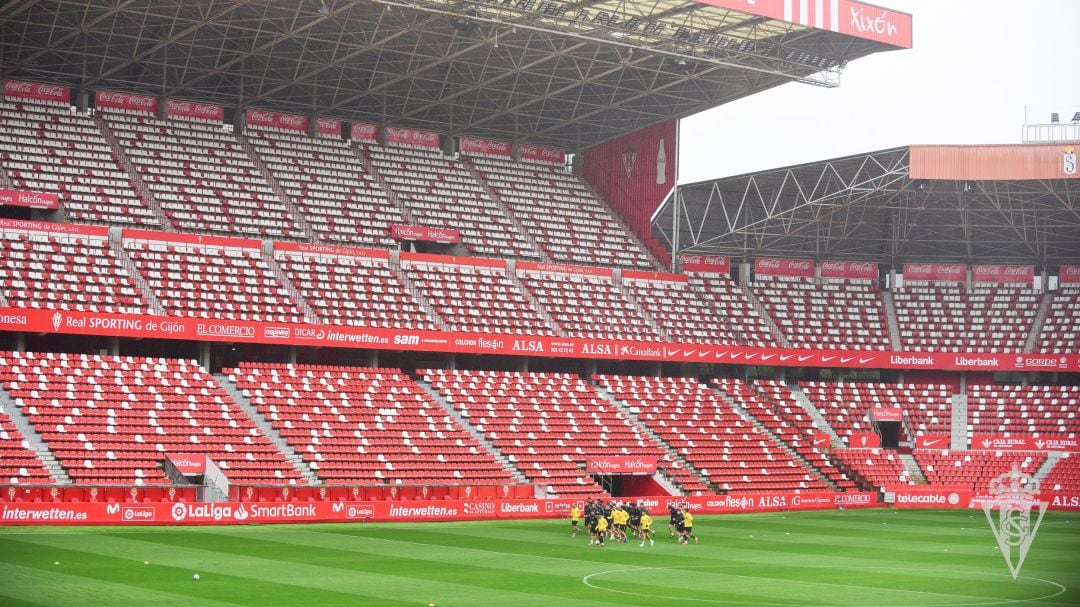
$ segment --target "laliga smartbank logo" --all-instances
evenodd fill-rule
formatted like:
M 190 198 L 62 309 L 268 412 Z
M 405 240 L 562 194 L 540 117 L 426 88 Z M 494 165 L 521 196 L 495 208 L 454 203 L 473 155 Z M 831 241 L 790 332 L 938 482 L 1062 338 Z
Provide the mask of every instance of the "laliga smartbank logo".
M 1025 487 L 1023 483 L 1024 477 L 1015 466 L 1011 471 L 998 476 L 991 481 L 989 488 L 992 498 L 983 502 L 983 509 L 1013 578 L 1016 579 L 1047 509 L 1048 502 L 1037 500 L 1039 485 L 1034 479 Z M 1037 518 L 1032 522 L 1032 509 L 1037 509 Z M 992 513 L 996 509 L 998 513 L 996 524 Z

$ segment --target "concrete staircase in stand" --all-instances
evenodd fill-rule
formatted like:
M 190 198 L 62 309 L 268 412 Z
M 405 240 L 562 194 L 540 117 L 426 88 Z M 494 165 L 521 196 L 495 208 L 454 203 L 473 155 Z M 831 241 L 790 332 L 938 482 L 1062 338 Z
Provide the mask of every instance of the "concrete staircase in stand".
M 1032 480 L 1041 486 L 1050 472 L 1059 461 L 1064 458 L 1067 454 L 1060 452 L 1049 452 L 1046 459 L 1039 468 L 1032 476 Z M 1044 489 L 1052 490 L 1052 487 L 1048 487 Z
M 782 439 L 775 434 L 751 413 L 722 391 L 710 388 L 715 392 L 726 402 L 745 420 L 750 422 L 801 464 L 831 488 L 838 491 L 839 487 L 816 467 L 809 462 Z
M 454 407 L 427 381 L 420 376 L 413 375 L 412 379 L 464 429 L 471 435 L 505 468 L 510 471 L 519 482 L 528 484 L 532 482 L 519 468 L 492 443 Z
M 602 386 L 594 384 L 597 393 L 609 402 L 620 409 L 635 425 L 642 433 L 649 437 L 665 451 L 669 461 L 678 461 L 681 467 L 688 471 L 708 486 L 713 492 L 718 492 L 718 488 L 695 467 L 638 418 L 633 408 L 627 406 L 608 390 Z M 659 472 L 652 477 L 673 495 L 685 495 L 685 491 L 664 474 Z
M 824 417 L 820 411 L 809 399 L 800 387 L 796 385 L 789 385 L 789 388 L 796 403 L 805 410 L 814 422 L 814 427 L 829 434 L 831 446 L 835 448 L 843 448 L 847 446 Z
M 1030 331 L 1023 348 L 1023 353 L 1032 353 L 1040 335 L 1041 335 L 1046 316 L 1053 296 L 1050 292 L 1044 292 L 1034 319 L 1031 326 Z
M 922 485 L 929 484 L 919 465 L 912 454 L 900 454 L 900 459 L 908 473 L 908 477 L 918 485 Z
M 883 291 L 883 301 L 889 334 L 889 340 L 890 346 L 893 351 L 897 352 L 902 350 L 901 343 L 899 326 L 897 320 L 895 308 L 895 303 L 891 291 Z
M 968 416 L 968 402 L 967 395 L 962 393 L 952 395 L 951 402 L 951 409 L 952 413 L 951 422 L 951 435 L 950 448 L 953 450 L 964 450 L 968 449 L 968 438 L 967 434 Z
M 276 430 L 265 417 L 250 401 L 227 375 L 220 373 L 212 375 L 222 387 L 232 398 L 235 403 L 242 409 L 261 431 L 286 457 L 302 475 L 309 484 L 317 485 L 322 483 L 313 470 Z
M 15 427 L 22 435 L 28 449 L 34 452 L 43 463 L 45 467 L 60 485 L 72 485 L 72 479 L 47 446 L 41 436 L 36 430 L 22 411 L 15 403 L 6 389 L 0 386 L 0 411 L 7 414 Z

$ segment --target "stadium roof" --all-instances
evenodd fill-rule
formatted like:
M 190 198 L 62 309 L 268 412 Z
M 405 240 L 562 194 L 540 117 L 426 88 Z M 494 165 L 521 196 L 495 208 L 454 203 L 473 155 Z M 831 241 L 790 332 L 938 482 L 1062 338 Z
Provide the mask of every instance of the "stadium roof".
M 1076 142 L 1035 145 L 993 146 L 915 146 L 901 147 L 679 186 L 679 204 L 673 204 L 671 196 L 654 218 L 653 231 L 660 241 L 681 253 L 727 255 L 737 261 L 763 257 L 785 257 L 877 262 L 894 266 L 914 262 L 1022 263 L 1045 267 L 1080 264 L 1080 171 L 1076 167 L 1076 151 L 1080 146 Z M 680 219 L 676 236 L 672 216 L 677 206 Z M 1066 158 L 1072 153 L 1072 174 Z
M 7 2 L 0 9 L 0 53 L 3 78 L 59 84 L 85 90 L 107 90 L 408 127 L 576 150 L 664 120 L 688 115 L 789 81 L 834 85 L 846 62 L 875 52 L 910 46 L 910 16 L 848 0 L 772 0 L 755 4 L 734 0 L 624 2 L 611 0 L 24 0 Z

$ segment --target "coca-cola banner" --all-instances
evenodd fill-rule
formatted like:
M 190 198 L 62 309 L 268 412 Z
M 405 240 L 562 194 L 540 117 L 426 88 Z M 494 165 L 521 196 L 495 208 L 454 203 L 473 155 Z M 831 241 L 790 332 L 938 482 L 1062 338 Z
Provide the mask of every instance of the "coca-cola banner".
M 965 282 L 967 267 L 962 264 L 903 264 L 903 279 L 907 281 Z
M 703 255 L 693 254 L 680 254 L 678 257 L 682 271 L 687 272 L 693 272 L 723 274 L 725 275 L 730 274 L 731 268 L 730 257 L 726 256 Z
M 1044 436 L 1018 435 L 972 434 L 970 449 L 976 450 L 1010 450 L 1080 452 L 1080 438 L 1057 435 Z
M 508 142 L 489 140 L 471 137 L 459 137 L 459 151 L 463 154 L 469 155 L 482 154 L 510 157 L 512 153 L 511 144 Z
M 903 415 L 901 408 L 897 407 L 875 407 L 870 409 L 870 416 L 872 420 L 884 422 L 898 422 L 902 421 Z
M 224 107 L 220 105 L 192 102 L 173 99 L 167 100 L 166 110 L 168 117 L 179 117 L 194 118 L 212 121 L 222 121 L 224 118 Z
M 17 81 L 4 81 L 4 96 L 9 99 L 30 99 L 42 101 L 65 102 L 70 102 L 70 88 L 61 86 Z
M 305 132 L 309 129 L 310 120 L 307 116 L 294 115 L 255 109 L 249 109 L 246 116 L 248 126 L 258 126 Z
M 583 499 L 476 499 L 393 501 L 229 502 L 176 502 L 110 503 L 96 502 L 50 503 L 0 502 L 0 525 L 117 525 L 140 524 L 169 525 L 215 525 L 328 522 L 406 522 L 565 518 L 573 505 L 581 505 Z M 696 514 L 721 514 L 871 507 L 877 505 L 875 494 L 860 492 L 837 493 L 831 492 L 756 492 L 751 494 L 731 494 L 720 496 L 650 496 L 633 498 L 652 512 L 666 512 L 668 504 L 675 505 Z
M 361 123 L 352 123 L 350 129 L 350 139 L 358 141 L 366 141 L 377 142 L 379 134 L 379 127 L 373 124 Z
M 391 225 L 391 236 L 396 239 L 403 240 L 413 240 L 426 241 L 446 244 L 459 242 L 460 238 L 460 234 L 458 230 L 452 229 L 398 224 Z
M 384 127 L 386 143 L 396 144 L 411 145 L 434 148 L 439 148 L 441 144 L 440 134 L 397 127 Z
M 206 455 L 194 453 L 177 453 L 166 455 L 181 474 L 186 475 L 203 475 L 206 470 Z
M 98 108 L 111 108 L 150 113 L 157 113 L 159 104 L 158 98 L 150 96 L 136 95 L 105 91 L 97 91 L 95 94 L 95 106 Z
M 613 277 L 613 271 L 609 268 L 604 268 L 539 262 L 521 261 L 516 264 L 517 271 L 530 271 L 548 273 L 571 274 L 576 274 L 605 277 Z
M 873 432 L 853 432 L 848 438 L 849 446 L 853 448 L 877 448 L 881 446 L 880 441 L 880 436 Z
M 830 261 L 825 261 L 820 263 L 820 273 L 822 278 L 835 278 L 854 279 L 877 280 L 879 276 L 878 264 L 870 262 Z
M 776 276 L 805 277 L 814 277 L 814 262 L 811 260 L 768 258 L 759 258 L 755 260 L 755 274 L 759 276 L 771 275 Z
M 1070 265 L 1072 266 L 1061 266 L 1059 269 L 1059 277 L 1058 279 L 1060 284 L 1076 284 L 1080 283 L 1080 266 Z
M 57 209 L 59 205 L 59 197 L 55 194 L 32 191 L 0 189 L 0 205 L 52 210 Z
M 18 230 L 48 232 L 59 234 L 72 234 L 92 236 L 108 236 L 109 228 L 105 226 L 94 226 L 45 222 L 0 218 L 0 229 L 7 230 Z
M 1034 266 L 974 265 L 972 269 L 972 281 L 980 283 L 1015 283 L 1031 285 L 1034 279 Z
M 319 134 L 326 135 L 330 135 L 336 137 L 341 137 L 342 131 L 342 123 L 340 120 L 329 118 L 317 118 L 317 130 Z
M 523 144 L 518 149 L 521 160 L 529 160 L 561 165 L 565 164 L 565 152 L 562 150 L 531 145 Z
M 502 334 L 429 331 L 337 325 L 297 324 L 155 316 L 8 307 L 0 309 L 0 331 L 111 336 L 124 338 L 256 343 L 316 347 L 343 347 L 514 356 L 539 356 L 550 357 L 796 367 L 885 369 L 977 370 L 981 371 L 1052 370 L 1080 373 L 1080 354 L 905 353 L 873 351 L 809 350 L 653 342 L 642 342 Z M 433 255 L 401 254 L 402 263 L 458 263 L 499 267 L 498 261 Z
M 605 474 L 654 474 L 657 470 L 657 459 L 648 457 L 626 456 L 598 456 L 587 460 L 587 472 Z
M 917 436 L 915 440 L 915 447 L 921 449 L 945 450 L 950 448 L 951 442 L 951 437 L 946 434 L 924 434 L 926 435 Z
M 916 486 L 889 486 L 885 488 L 887 501 L 891 493 L 895 507 L 908 508 L 969 508 L 974 494 L 970 487 L 966 486 L 932 485 L 920 485 Z

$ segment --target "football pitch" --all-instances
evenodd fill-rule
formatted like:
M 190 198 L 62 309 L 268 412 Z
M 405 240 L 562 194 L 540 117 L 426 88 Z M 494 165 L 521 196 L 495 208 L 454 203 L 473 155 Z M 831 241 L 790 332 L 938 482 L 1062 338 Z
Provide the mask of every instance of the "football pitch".
M 588 546 L 587 536 L 571 538 L 566 520 L 510 521 L 463 523 L 274 525 L 233 527 L 37 527 L 0 528 L 0 606 L 307 606 L 532 606 L 691 606 L 724 605 L 874 607 L 889 606 L 1080 605 L 1080 524 L 1075 513 L 1047 513 L 1016 581 L 1012 578 L 983 511 L 861 510 L 696 517 L 697 545 L 679 545 L 667 537 L 666 517 L 657 516 L 656 546 L 608 543 L 604 550 Z

